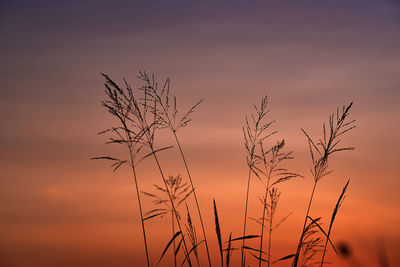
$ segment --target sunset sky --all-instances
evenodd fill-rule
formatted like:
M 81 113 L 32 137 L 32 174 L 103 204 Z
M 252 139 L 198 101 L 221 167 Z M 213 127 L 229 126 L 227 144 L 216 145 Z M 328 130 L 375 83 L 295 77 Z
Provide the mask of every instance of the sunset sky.
M 241 127 L 263 96 L 268 94 L 270 111 L 268 119 L 277 121 L 270 128 L 279 132 L 268 140 L 269 147 L 284 138 L 288 151 L 293 150 L 295 157 L 285 167 L 306 177 L 283 184 L 278 218 L 292 214 L 273 234 L 272 255 L 279 258 L 295 252 L 313 182 L 309 169 L 311 163 L 307 141 L 300 129 L 304 129 L 314 137 L 322 137 L 322 124 L 336 108 L 354 102 L 350 115 L 358 127 L 343 137 L 343 145 L 355 146 L 356 150 L 337 153 L 329 166 L 334 172 L 320 181 L 311 211 L 311 217 L 322 217 L 323 227 L 327 228 L 332 210 L 347 179 L 350 183 L 346 198 L 333 227 L 332 242 L 347 242 L 355 254 L 348 262 L 336 256 L 329 247 L 327 259 L 334 266 L 377 266 L 377 252 L 385 246 L 391 266 L 400 266 L 400 167 L 398 154 L 400 147 L 400 3 L 394 0 L 332 1 L 153 1 L 6 1 L 0 2 L 0 122 L 0 266 L 146 266 L 136 193 L 129 167 L 112 172 L 108 162 L 92 161 L 92 157 L 106 155 L 126 157 L 127 150 L 103 143 L 107 140 L 97 133 L 117 123 L 100 104 L 105 98 L 103 72 L 122 85 L 123 77 L 135 88 L 143 85 L 136 77 L 141 69 L 153 74 L 160 83 L 169 77 L 181 111 L 187 109 L 199 99 L 205 99 L 192 116 L 193 122 L 178 132 L 190 167 L 203 214 L 214 264 L 219 265 L 212 201 L 217 202 L 223 239 L 240 236 L 242 232 L 247 170 Z M 150 257 L 154 267 L 170 237 L 170 217 L 148 220 Z M 137 168 L 141 190 L 153 192 L 153 185 L 162 182 L 153 161 L 150 157 Z M 175 147 L 160 154 L 160 161 L 168 175 L 181 175 L 187 179 L 184 167 Z M 249 217 L 260 217 L 261 184 L 252 179 Z M 159 131 L 158 146 L 175 145 L 169 131 Z M 259 234 L 259 225 L 249 221 L 248 233 Z M 234 251 L 232 266 L 240 266 L 240 252 Z M 167 266 L 173 261 L 168 252 L 160 265 Z M 206 266 L 204 247 L 200 247 L 202 266 Z M 155 207 L 144 197 L 146 211 Z M 201 233 L 198 218 L 193 214 L 199 237 Z M 195 214 L 191 198 L 188 204 Z M 275 266 L 289 266 L 288 262 Z

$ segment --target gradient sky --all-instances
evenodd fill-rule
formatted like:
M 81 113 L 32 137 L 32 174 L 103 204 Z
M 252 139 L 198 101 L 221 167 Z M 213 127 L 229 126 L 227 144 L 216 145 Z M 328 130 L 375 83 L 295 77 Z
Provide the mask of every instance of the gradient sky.
M 241 128 L 253 105 L 267 93 L 270 100 L 270 118 L 276 120 L 273 127 L 280 132 L 269 141 L 273 144 L 280 138 L 285 138 L 288 149 L 293 150 L 296 158 L 287 166 L 307 178 L 282 185 L 282 202 L 278 214 L 283 217 L 292 210 L 293 214 L 276 232 L 273 253 L 279 257 L 292 253 L 295 249 L 312 184 L 308 168 L 310 162 L 306 140 L 299 130 L 304 127 L 313 137 L 321 134 L 322 124 L 336 107 L 354 102 L 351 117 L 357 120 L 357 128 L 345 138 L 344 144 L 357 146 L 355 151 L 338 154 L 330 166 L 336 171 L 320 182 L 311 214 L 315 217 L 323 216 L 326 228 L 331 211 L 346 180 L 351 179 L 348 194 L 334 226 L 333 242 L 345 241 L 352 245 L 357 261 L 365 266 L 376 266 L 377 242 L 383 238 L 392 266 L 400 265 L 400 196 L 399 131 L 400 111 L 400 4 L 396 1 L 324 1 L 180 1 L 0 1 L 0 72 L 1 76 L 0 87 L 0 266 L 130 266 L 143 264 L 144 258 L 135 192 L 128 167 L 113 173 L 106 163 L 90 161 L 91 157 L 105 154 L 123 155 L 124 151 L 103 144 L 104 139 L 95 134 L 115 123 L 99 103 L 104 97 L 102 71 L 118 81 L 125 77 L 134 87 L 141 85 L 136 78 L 139 69 L 154 73 L 160 81 L 169 77 L 182 110 L 201 98 L 205 100 L 193 116 L 193 122 L 179 133 L 190 164 L 206 223 L 208 237 L 213 248 L 218 247 L 213 226 L 212 199 L 217 200 L 224 239 L 232 232 L 235 237 L 241 233 L 247 170 Z M 156 262 L 169 238 L 168 220 L 161 219 L 149 222 L 151 258 Z M 142 190 L 151 191 L 153 183 L 161 183 L 150 159 L 139 168 Z M 185 172 L 174 149 L 162 154 L 161 159 L 168 174 L 174 175 Z M 254 189 L 250 216 L 257 216 L 257 199 L 261 193 Z M 345 263 L 330 253 L 328 260 L 338 267 Z M 162 145 L 171 142 L 166 132 L 162 132 Z M 249 231 L 259 231 L 254 223 Z M 216 264 L 219 256 L 214 253 Z

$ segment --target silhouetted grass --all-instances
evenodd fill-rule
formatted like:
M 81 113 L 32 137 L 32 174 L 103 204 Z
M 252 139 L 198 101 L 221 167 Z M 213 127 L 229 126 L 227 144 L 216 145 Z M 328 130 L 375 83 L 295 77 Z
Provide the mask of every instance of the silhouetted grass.
M 120 159 L 109 155 L 95 158 L 111 161 L 111 167 L 115 171 L 128 163 L 131 168 L 136 190 L 142 229 L 147 266 L 150 266 L 151 258 L 148 250 L 145 221 L 162 218 L 167 214 L 171 213 L 171 238 L 166 242 L 157 264 L 161 263 L 169 248 L 174 258 L 174 266 L 187 264 L 192 267 L 191 257 L 195 257 L 198 266 L 203 266 L 199 254 L 199 246 L 204 242 L 207 254 L 208 266 L 212 265 L 211 257 L 206 236 L 206 231 L 195 188 L 185 154 L 177 134 L 178 130 L 188 125 L 191 120 L 190 116 L 203 100 L 198 101 L 186 112 L 181 115 L 178 111 L 176 97 L 170 95 L 170 82 L 168 78 L 160 88 L 153 74 L 149 76 L 146 72 L 139 72 L 138 79 L 145 84 L 134 91 L 124 79 L 124 87 L 121 87 L 106 75 L 102 74 L 105 79 L 106 98 L 101 104 L 118 120 L 118 126 L 111 127 L 99 134 L 112 134 L 106 143 L 127 146 L 129 154 L 128 159 Z M 269 266 L 278 262 L 293 259 L 292 266 L 318 264 L 322 267 L 325 262 L 326 251 L 329 244 L 336 250 L 331 240 L 331 231 L 339 209 L 343 202 L 348 185 L 344 186 L 333 211 L 327 232 L 323 229 L 320 218 L 313 219 L 309 215 L 317 183 L 331 172 L 328 168 L 332 155 L 340 151 L 353 150 L 353 147 L 338 147 L 344 134 L 354 128 L 354 120 L 348 120 L 352 103 L 330 115 L 328 123 L 323 125 L 323 136 L 315 140 L 305 131 L 301 129 L 307 140 L 312 162 L 311 172 L 314 182 L 309 199 L 304 222 L 295 254 L 277 257 L 272 256 L 273 231 L 286 220 L 291 213 L 279 219 L 275 216 L 281 194 L 279 184 L 302 176 L 288 170 L 281 165 L 293 157 L 293 151 L 284 152 L 285 140 L 280 141 L 271 146 L 265 141 L 277 131 L 269 131 L 271 125 L 274 121 L 266 118 L 269 111 L 268 97 L 264 96 L 258 106 L 254 105 L 254 113 L 245 118 L 245 126 L 242 128 L 248 169 L 246 192 L 244 203 L 243 234 L 234 238 L 231 231 L 227 240 L 223 242 L 223 234 L 220 223 L 220 219 L 215 200 L 213 204 L 215 231 L 218 243 L 218 252 L 221 266 L 231 266 L 233 252 L 240 250 L 241 256 L 240 266 L 246 266 L 246 256 L 255 257 L 260 267 L 265 263 Z M 172 133 L 187 175 L 188 183 L 183 176 L 165 176 L 157 153 L 172 148 L 170 145 L 156 147 L 155 142 L 159 129 L 167 128 Z M 142 194 L 150 198 L 155 206 L 145 213 L 141 200 L 136 167 L 141 161 L 152 157 L 163 181 L 162 186 L 154 185 L 155 192 L 142 192 Z M 250 189 L 250 180 L 255 177 L 259 180 L 259 185 L 264 191 L 260 198 L 262 210 L 260 218 L 252 218 L 260 227 L 259 234 L 248 234 L 247 223 Z M 196 222 L 192 221 L 191 211 L 185 200 L 193 195 L 203 237 L 199 242 L 196 231 Z M 186 220 L 182 219 L 177 209 L 184 202 L 186 207 Z M 246 239 L 260 242 L 257 248 L 246 244 Z M 183 261 L 178 263 L 177 254 L 183 251 Z M 385 253 L 379 253 L 381 261 L 385 266 Z M 316 255 L 322 251 L 322 259 L 318 260 Z M 263 245 L 267 237 L 267 246 Z
M 221 267 L 223 267 L 223 255 L 222 242 L 222 238 L 220 226 L 219 222 L 218 213 L 216 205 L 215 200 L 213 200 L 214 211 L 215 223 L 215 229 L 217 237 L 219 248 L 220 255 L 221 261 Z
M 194 224 L 193 224 L 189 209 L 186 203 L 187 218 L 186 231 L 190 241 L 192 245 L 192 248 L 196 258 L 197 263 L 200 264 L 199 260 L 199 256 L 197 247 L 198 243 L 197 236 Z
M 208 245 L 203 220 L 195 189 L 192 178 L 185 155 L 184 155 L 182 147 L 177 134 L 178 130 L 188 125 L 191 120 L 190 116 L 202 101 L 201 99 L 193 105 L 184 115 L 179 116 L 176 96 L 170 97 L 170 79 L 166 80 L 162 88 L 160 89 L 157 82 L 155 82 L 154 75 L 150 76 L 145 72 L 139 72 L 139 79 L 145 82 L 145 85 L 140 88 L 147 94 L 155 105 L 150 104 L 148 106 L 156 117 L 157 118 L 159 127 L 169 129 L 172 133 L 176 142 L 189 179 L 198 213 L 200 220 L 205 245 L 209 264 L 211 267 L 211 262 Z
M 131 116 L 135 117 L 141 115 L 142 112 L 130 86 L 126 85 L 125 89 L 121 88 L 106 75 L 102 73 L 102 75 L 106 80 L 105 85 L 106 89 L 105 91 L 107 98 L 106 100 L 102 101 L 102 105 L 106 108 L 109 113 L 116 118 L 119 123 L 119 126 L 109 128 L 99 133 L 99 134 L 103 134 L 107 133 L 112 135 L 106 143 L 108 144 L 115 144 L 124 145 L 128 148 L 130 160 L 123 160 L 108 156 L 96 157 L 92 159 L 100 159 L 109 160 L 113 162 L 111 166 L 115 171 L 124 164 L 129 163 L 131 168 L 134 180 L 140 214 L 146 257 L 147 266 L 150 266 L 145 226 L 144 223 L 143 209 L 139 192 L 139 188 L 137 180 L 136 165 L 140 162 L 136 159 L 144 145 L 143 137 L 146 131 L 152 131 L 151 128 L 155 125 L 150 125 L 146 127 L 138 127 L 137 121 L 133 120 Z
M 124 144 L 128 144 L 131 157 L 131 165 L 134 172 L 135 181 L 139 203 L 140 203 L 139 189 L 138 189 L 135 170 L 135 157 L 145 145 L 151 152 L 142 157 L 137 163 L 146 158 L 153 157 L 156 163 L 157 168 L 159 171 L 174 214 L 181 234 L 185 255 L 188 255 L 188 250 L 176 208 L 163 171 L 157 156 L 157 152 L 170 148 L 170 146 L 156 149 L 154 145 L 155 132 L 159 123 L 157 116 L 154 115 L 149 107 L 150 100 L 146 92 L 142 98 L 135 97 L 134 93 L 129 84 L 124 79 L 125 87 L 124 89 L 104 74 L 103 75 L 106 80 L 106 93 L 109 98 L 101 103 L 107 108 L 109 112 L 119 120 L 122 126 L 110 128 L 102 133 L 111 131 L 116 132 L 119 138 L 111 138 L 110 143 Z M 141 218 L 143 231 L 143 235 L 145 235 L 143 214 L 141 204 L 139 204 L 140 208 Z M 114 170 L 129 161 L 118 160 Z M 145 243 L 147 259 L 147 264 L 149 265 L 147 246 L 147 242 L 145 237 Z M 101 157 L 95 159 L 107 159 L 115 161 L 115 159 L 110 157 Z M 190 257 L 187 257 L 188 264 L 191 266 Z M 135 146 L 139 147 L 134 150 Z
M 176 217 L 180 218 L 179 214 L 174 214 L 175 211 L 172 207 L 171 203 L 169 199 L 167 190 L 157 185 L 154 185 L 156 191 L 161 192 L 162 196 L 157 195 L 157 193 L 141 192 L 145 195 L 153 200 L 152 202 L 158 207 L 151 210 L 146 213 L 147 216 L 144 220 L 155 218 L 159 216 L 162 217 L 168 213 L 171 213 L 171 217 L 172 237 L 175 233 L 175 225 L 174 221 Z M 190 189 L 190 186 L 185 183 L 182 183 L 182 179 L 180 175 L 176 176 L 169 176 L 166 182 L 169 192 L 171 192 L 172 200 L 175 205 L 175 207 L 179 207 L 187 198 L 192 192 Z M 176 250 L 175 239 L 173 242 L 173 248 L 174 266 L 176 266 L 176 255 L 179 250 L 180 244 Z
M 282 183 L 297 177 L 303 177 L 293 172 L 289 172 L 286 168 L 282 168 L 280 165 L 284 160 L 293 159 L 292 152 L 281 152 L 285 145 L 285 141 L 283 139 L 270 149 L 264 152 L 263 144 L 261 141 L 260 144 L 261 155 L 259 156 L 262 160 L 262 164 L 264 169 L 262 172 L 266 177 L 267 181 L 265 188 L 265 193 L 263 198 L 261 198 L 262 208 L 262 217 L 257 220 L 261 226 L 260 242 L 259 249 L 259 266 L 263 265 L 262 264 L 263 240 L 264 234 L 265 220 L 269 223 L 268 231 L 269 230 L 268 244 L 267 261 L 269 267 L 271 264 L 271 243 L 273 227 L 272 228 L 274 215 L 277 208 L 280 195 L 276 186 Z M 273 228 L 277 228 L 288 216 L 286 216 Z M 268 195 L 270 197 L 268 203 Z
M 318 181 L 332 172 L 333 171 L 328 170 L 328 166 L 329 160 L 334 153 L 341 151 L 354 150 L 354 147 L 338 147 L 341 141 L 340 137 L 347 132 L 355 128 L 354 124 L 355 120 L 353 120 L 346 122 L 351 107 L 353 103 L 350 103 L 347 107 L 343 106 L 341 110 L 337 109 L 336 113 L 332 113 L 329 117 L 328 130 L 325 123 L 323 123 L 323 137 L 318 139 L 315 141 L 302 129 L 301 129 L 307 138 L 312 162 L 311 173 L 314 180 L 314 185 L 310 197 L 304 222 L 293 263 L 293 266 L 297 266 L 301 250 L 309 213 Z
M 348 180 L 342 191 L 341 195 L 339 197 L 332 214 L 328 231 L 325 244 L 324 247 L 323 254 L 321 262 L 321 267 L 323 266 L 324 262 L 325 255 L 328 243 L 334 220 L 335 220 L 337 213 L 345 198 L 345 194 L 347 190 L 347 188 L 349 184 L 349 180 Z
M 266 132 L 270 126 L 274 121 L 265 122 L 265 116 L 269 113 L 268 104 L 268 100 L 267 96 L 264 96 L 261 101 L 259 108 L 254 104 L 255 113 L 245 118 L 245 125 L 242 129 L 244 138 L 244 143 L 246 151 L 247 164 L 249 168 L 247 181 L 247 185 L 245 203 L 244 219 L 243 230 L 243 236 L 246 236 L 247 216 L 248 203 L 250 187 L 250 183 L 251 175 L 253 174 L 259 177 L 262 172 L 257 165 L 261 160 L 260 157 L 257 157 L 257 152 L 256 150 L 261 143 L 267 138 L 277 132 L 275 131 L 268 134 Z M 245 245 L 245 239 L 243 239 L 242 247 L 241 251 L 242 253 L 241 265 L 245 267 L 245 249 L 242 248 L 246 246 Z

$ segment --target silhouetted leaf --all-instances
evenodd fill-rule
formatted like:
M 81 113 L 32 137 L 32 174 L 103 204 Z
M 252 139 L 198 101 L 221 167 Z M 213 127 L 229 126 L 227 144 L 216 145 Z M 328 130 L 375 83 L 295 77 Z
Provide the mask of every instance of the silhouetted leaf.
M 248 236 L 244 236 L 232 239 L 231 241 L 234 241 L 246 239 L 251 239 L 261 237 L 258 235 L 246 235 Z
M 175 251 L 175 256 L 176 256 L 181 246 L 183 239 L 181 239 L 180 242 L 179 242 L 177 247 Z
M 184 259 L 181 265 L 182 267 L 183 265 L 187 259 L 190 255 L 190 253 L 192 253 L 198 246 L 199 245 L 203 242 L 205 241 L 203 240 L 194 246 L 192 248 L 188 253 Z
M 261 258 L 254 254 L 250 252 L 251 255 L 257 259 L 265 262 L 269 262 L 266 260 Z
M 146 158 L 151 156 L 152 155 L 164 150 L 166 150 L 171 148 L 174 146 L 170 146 L 166 147 L 155 150 L 141 158 L 137 163 L 137 164 L 139 163 Z
M 181 231 L 179 231 L 176 233 L 175 234 L 168 243 L 163 252 L 157 264 L 159 264 L 167 250 L 168 250 L 169 247 L 172 243 L 181 233 Z
M 326 233 L 318 223 L 317 221 L 321 218 L 317 218 L 316 220 L 313 219 L 309 216 L 306 217 L 309 218 L 312 222 L 313 223 L 316 225 L 325 236 L 326 237 L 327 237 L 329 242 L 333 248 L 336 254 L 337 254 L 337 251 L 335 247 L 330 239 L 327 235 Z
M 165 212 L 159 212 L 161 213 L 154 214 L 143 219 L 143 221 L 156 217 L 161 215 L 165 215 L 167 213 Z
M 271 263 L 273 264 L 277 262 L 289 259 L 295 256 L 295 254 L 292 254 L 288 255 L 277 260 Z
M 220 254 L 221 260 L 221 266 L 223 266 L 223 260 L 222 243 L 221 231 L 220 228 L 219 221 L 217 209 L 215 201 L 215 199 L 213 199 L 214 210 L 215 222 L 216 231 L 218 242 Z

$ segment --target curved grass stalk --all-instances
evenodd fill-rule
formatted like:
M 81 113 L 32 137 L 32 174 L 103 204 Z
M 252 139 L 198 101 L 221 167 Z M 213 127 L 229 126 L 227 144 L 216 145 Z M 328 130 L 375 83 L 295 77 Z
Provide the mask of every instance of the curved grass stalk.
M 347 107 L 343 106 L 341 111 L 338 107 L 336 113 L 329 114 L 328 131 L 324 122 L 323 127 L 323 137 L 314 142 L 306 132 L 302 129 L 301 129 L 308 141 L 312 163 L 311 173 L 314 179 L 313 189 L 311 193 L 306 215 L 293 262 L 292 266 L 297 267 L 302 245 L 310 209 L 315 191 L 316 187 L 318 181 L 332 172 L 333 171 L 328 171 L 328 160 L 333 153 L 341 151 L 354 150 L 354 147 L 349 147 L 337 148 L 337 146 L 341 141 L 339 137 L 345 133 L 355 128 L 354 124 L 355 120 L 345 122 L 353 103 L 351 102 Z
M 303 177 L 295 173 L 290 172 L 284 168 L 278 168 L 279 164 L 283 161 L 289 159 L 293 159 L 292 155 L 292 151 L 285 153 L 281 152 L 281 151 L 285 145 L 285 141 L 283 140 L 279 142 L 269 150 L 265 152 L 261 141 L 260 146 L 262 162 L 264 166 L 267 179 L 264 198 L 261 200 L 263 208 L 263 213 L 261 219 L 261 230 L 259 252 L 259 267 L 262 265 L 263 241 L 264 234 L 265 220 L 269 222 L 268 254 L 267 266 L 271 266 L 271 241 L 273 217 L 279 200 L 280 193 L 277 193 L 277 189 L 275 188 L 270 189 L 271 187 L 276 185 L 290 180 L 297 177 Z M 287 218 L 286 216 L 281 222 L 276 225 L 275 228 Z M 270 197 L 270 205 L 268 202 L 268 194 Z M 268 218 L 266 218 L 266 211 L 268 214 Z M 273 178 L 276 180 L 272 183 Z M 270 155 L 269 159 L 266 158 Z
M 171 193 L 166 182 L 165 177 L 156 154 L 159 151 L 169 148 L 154 149 L 154 143 L 155 129 L 157 125 L 157 118 L 154 113 L 153 122 L 148 123 L 149 109 L 148 103 L 149 101 L 147 92 L 145 92 L 142 102 L 139 103 L 133 93 L 133 91 L 128 83 L 124 79 L 125 85 L 125 89 L 120 88 L 119 86 L 106 75 L 102 74 L 106 79 L 106 92 L 111 100 L 109 101 L 103 101 L 103 105 L 107 107 L 110 113 L 118 117 L 124 128 L 128 133 L 129 139 L 127 140 L 133 144 L 138 144 L 141 146 L 146 146 L 150 149 L 151 153 L 141 158 L 139 162 L 145 158 L 153 156 L 160 173 L 174 213 L 176 218 L 179 229 L 182 234 L 183 247 L 186 255 L 188 256 L 188 252 L 185 239 L 180 222 L 179 217 L 172 198 Z M 123 139 L 121 140 L 115 140 L 119 143 L 126 143 L 127 141 Z M 186 257 L 190 266 L 191 266 L 190 257 Z M 131 134 L 134 134 L 134 139 L 131 138 Z M 136 152 L 140 151 L 140 147 Z M 122 164 L 116 166 L 118 167 Z
M 321 267 L 323 266 L 325 255 L 329 239 L 333 224 L 334 221 L 336 217 L 337 213 L 343 202 L 345 197 L 345 193 L 346 193 L 349 182 L 349 179 L 342 190 L 342 192 L 336 204 L 332 214 L 330 223 L 327 235 L 326 236 L 326 241 L 324 247 L 323 254 L 321 262 Z
M 307 220 L 309 216 L 309 213 L 311 205 L 315 191 L 316 186 L 317 182 L 315 180 L 313 187 L 310 197 L 305 220 L 303 226 L 302 232 L 300 238 L 297 248 L 295 256 L 293 263 L 293 266 L 297 266 L 303 241 L 304 235 L 306 232 L 306 228 Z
M 174 238 L 173 245 L 173 251 L 174 267 L 178 266 L 177 265 L 176 256 L 175 249 L 176 251 L 176 243 Z M 171 213 L 171 218 L 172 232 L 172 236 L 173 236 L 175 232 L 174 221 L 174 215 L 175 214 Z
M 175 221 L 174 223 L 175 216 L 174 212 L 170 204 L 169 205 L 170 201 L 163 196 L 167 194 L 166 190 L 161 187 L 157 185 L 154 185 L 156 191 L 161 192 L 161 196 L 156 193 L 141 192 L 146 196 L 152 199 L 154 204 L 158 206 L 162 205 L 163 207 L 157 207 L 147 212 L 148 217 L 145 219 L 153 219 L 160 216 L 162 217 L 168 213 L 171 213 L 172 238 L 175 234 Z M 175 176 L 170 176 L 166 181 L 172 195 L 174 202 L 177 202 L 177 207 L 184 202 L 191 193 L 190 189 L 189 191 L 190 186 L 185 183 L 182 183 L 182 179 L 180 175 Z M 176 246 L 176 241 L 177 240 L 173 239 L 173 250 L 174 266 L 176 266 L 176 255 L 179 250 L 179 244 L 177 249 Z
M 204 224 L 196 192 L 185 156 L 177 134 L 178 129 L 186 126 L 191 121 L 190 116 L 191 114 L 202 101 L 203 100 L 198 101 L 193 107 L 191 107 L 187 113 L 179 119 L 177 117 L 178 112 L 176 102 L 176 96 L 174 98 L 172 115 L 170 111 L 170 104 L 169 87 L 170 81 L 167 79 L 160 93 L 157 84 L 154 79 L 154 74 L 151 80 L 146 72 L 139 72 L 139 79 L 143 80 L 146 85 L 142 88 L 152 99 L 155 106 L 149 105 L 152 111 L 159 121 L 160 126 L 163 128 L 168 128 L 172 132 L 177 145 L 189 179 L 195 201 L 196 206 L 200 221 L 206 249 L 209 266 L 211 266 L 211 260 L 208 245 Z
M 177 144 L 183 161 L 187 172 L 192 189 L 193 194 L 194 196 L 195 202 L 199 216 L 200 221 L 202 229 L 204 239 L 206 248 L 209 265 L 210 267 L 211 265 L 211 260 L 210 258 L 208 245 L 206 235 L 203 221 L 201 213 L 199 204 L 198 202 L 196 193 L 191 176 L 186 160 L 178 138 L 175 130 L 173 133 Z
M 255 110 L 255 114 L 251 114 L 251 123 L 246 115 L 246 125 L 242 128 L 244 137 L 244 142 L 247 154 L 247 162 L 249 169 L 248 173 L 246 193 L 245 204 L 244 218 L 243 229 L 243 237 L 246 236 L 247 217 L 248 205 L 249 194 L 250 188 L 250 181 L 252 174 L 256 175 L 259 179 L 259 173 L 263 173 L 256 165 L 261 161 L 256 155 L 256 147 L 264 140 L 270 136 L 276 133 L 276 131 L 264 136 L 264 133 L 274 121 L 269 122 L 264 124 L 263 120 L 265 116 L 269 111 L 267 108 L 268 100 L 267 96 L 264 96 L 261 101 L 259 108 L 254 105 Z M 241 266 L 245 266 L 245 253 L 243 247 L 245 247 L 245 238 L 242 242 L 241 257 Z
M 147 104 L 148 99 L 147 98 L 146 91 L 143 105 L 144 110 L 144 114 L 141 116 L 139 116 L 139 119 L 142 129 L 147 129 L 145 132 L 146 141 L 151 151 L 151 155 L 152 155 L 155 161 L 159 171 L 162 179 L 172 207 L 173 213 L 175 216 L 179 230 L 182 236 L 183 247 L 186 255 L 189 266 L 192 266 L 190 258 L 188 253 L 188 249 L 184 234 L 176 208 L 170 191 L 167 184 L 164 173 L 162 169 L 159 161 L 157 155 L 158 150 L 154 149 L 154 130 L 151 132 L 146 119 L 146 113 L 149 107 Z M 157 118 L 155 113 L 153 119 L 155 126 L 157 123 Z
M 269 207 L 270 208 L 269 213 L 269 228 L 268 247 L 268 266 L 272 265 L 271 264 L 271 248 L 272 240 L 273 222 L 274 214 L 276 210 L 280 195 L 280 193 L 276 188 L 272 188 L 269 192 L 270 196 L 270 201 L 271 203 Z M 285 220 L 286 218 L 282 219 Z
M 262 263 L 262 257 L 263 241 L 264 231 L 265 217 L 267 201 L 269 184 L 271 176 L 271 172 L 269 172 L 268 175 L 268 180 L 265 193 L 263 207 L 263 213 L 262 217 L 260 241 L 260 246 L 259 251 L 260 249 L 259 256 L 259 267 L 261 267 Z M 269 243 L 268 262 L 268 267 L 270 264 L 270 241 Z M 270 231 L 269 236 L 271 236 L 271 232 Z M 271 231 L 271 227 L 270 225 L 270 229 Z M 271 219 L 270 222 L 272 221 Z
M 145 248 L 146 257 L 147 265 L 148 267 L 150 266 L 149 261 L 149 256 L 147 243 L 146 232 L 144 224 L 143 212 L 141 202 L 137 180 L 135 167 L 133 161 L 133 155 L 130 148 L 131 167 L 133 174 L 134 178 L 135 186 L 138 202 L 140 214 L 141 222 L 142 229 L 144 242 Z
M 248 177 L 247 187 L 246 194 L 245 208 L 244 215 L 244 221 L 243 232 L 243 236 L 246 236 L 246 232 L 247 214 L 248 201 L 250 184 L 251 172 L 251 170 L 249 170 Z M 245 266 L 245 257 L 244 253 L 245 241 L 244 238 L 242 242 L 241 257 L 241 265 L 242 267 Z
M 265 167 L 268 173 L 267 178 L 267 182 L 264 199 L 263 208 L 263 212 L 261 220 L 262 220 L 261 225 L 260 245 L 259 260 L 259 267 L 261 267 L 262 261 L 262 256 L 263 238 L 264 232 L 265 214 L 266 210 L 268 193 L 271 176 L 272 171 L 272 167 L 268 168 L 266 157 L 266 153 L 264 153 L 262 142 L 260 144 L 262 158 L 263 158 L 264 167 Z M 268 253 L 268 265 L 269 267 L 270 259 L 270 253 Z M 269 247 L 270 249 L 270 244 Z
M 146 233 L 144 222 L 143 210 L 139 190 L 135 165 L 135 157 L 142 147 L 138 142 L 142 135 L 142 132 L 137 133 L 130 130 L 127 123 L 128 119 L 126 115 L 128 106 L 126 102 L 119 96 L 125 92 L 106 75 L 102 73 L 102 75 L 106 80 L 105 86 L 106 88 L 105 92 L 109 100 L 102 101 L 102 105 L 107 108 L 108 111 L 120 121 L 121 125 L 120 127 L 112 127 L 98 134 L 111 133 L 116 134 L 118 138 L 111 137 L 107 143 L 108 144 L 120 144 L 128 146 L 130 161 L 129 160 L 134 180 L 138 203 L 143 237 L 146 259 L 147 266 L 150 266 L 149 256 Z M 121 160 L 107 156 L 105 157 L 96 157 L 92 159 L 105 159 L 115 162 L 110 166 L 114 167 L 115 172 L 119 167 L 128 162 L 127 160 Z M 135 149 L 133 148 L 138 144 L 139 144 L 139 148 Z M 129 89 L 127 94 L 130 94 Z
M 185 253 L 188 256 L 187 259 L 189 266 L 192 266 L 190 258 L 188 255 L 188 251 L 186 242 L 183 232 L 184 234 L 179 218 L 173 199 L 170 191 L 166 182 L 164 173 L 161 167 L 160 163 L 156 154 L 157 151 L 154 149 L 153 142 L 150 135 L 146 135 L 149 143 L 152 154 L 157 166 L 164 184 L 166 190 L 175 216 L 179 230 L 182 234 L 182 238 L 183 246 Z

